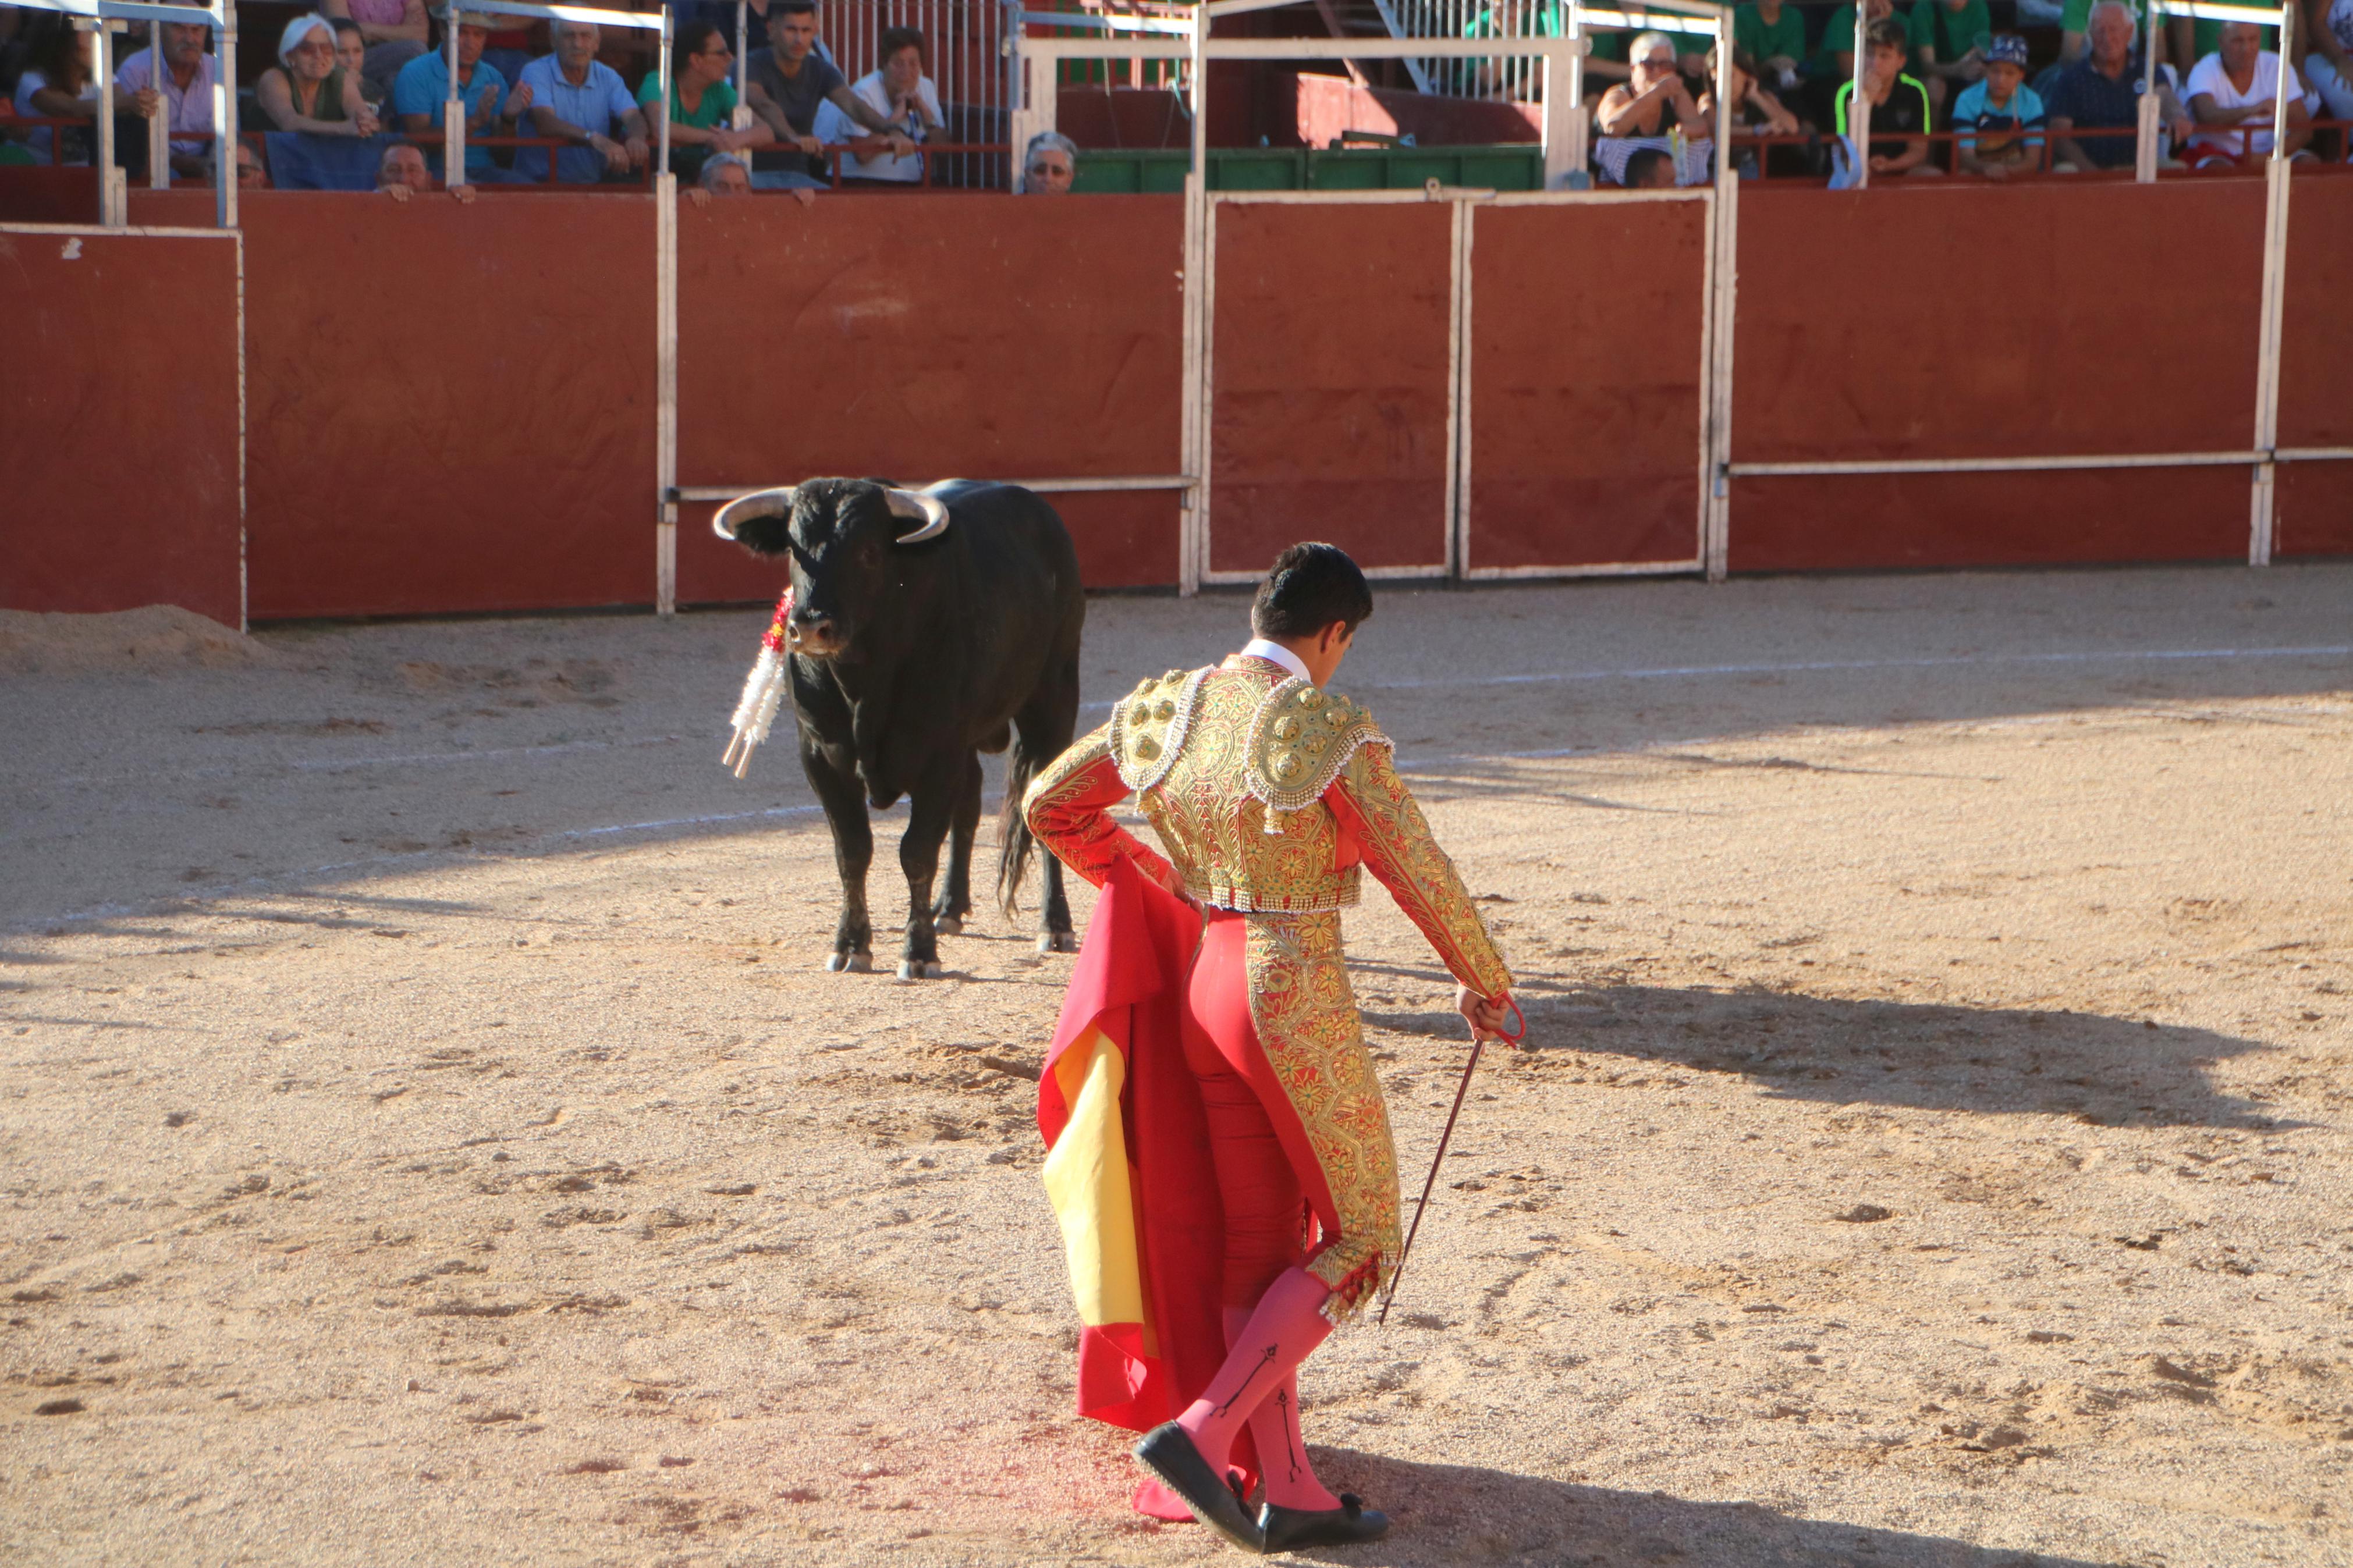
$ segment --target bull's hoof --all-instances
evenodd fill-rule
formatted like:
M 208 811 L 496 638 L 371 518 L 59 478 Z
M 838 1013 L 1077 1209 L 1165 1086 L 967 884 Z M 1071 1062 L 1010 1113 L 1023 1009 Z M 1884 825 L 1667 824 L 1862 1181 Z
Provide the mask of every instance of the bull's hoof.
M 936 916 L 933 921 L 935 933 L 941 935 L 961 935 L 964 930 L 964 921 L 961 916 L 955 915 Z
M 837 952 L 828 957 L 824 967 L 830 973 L 871 973 L 873 960 L 870 952 L 860 951 L 848 953 Z
M 1074 932 L 1066 931 L 1041 934 L 1038 939 L 1037 949 L 1040 954 L 1049 954 L 1059 952 L 1076 952 L 1079 949 L 1079 940 Z
M 939 978 L 944 973 L 942 964 L 937 962 L 926 962 L 906 959 L 900 963 L 897 973 L 900 981 L 910 981 Z

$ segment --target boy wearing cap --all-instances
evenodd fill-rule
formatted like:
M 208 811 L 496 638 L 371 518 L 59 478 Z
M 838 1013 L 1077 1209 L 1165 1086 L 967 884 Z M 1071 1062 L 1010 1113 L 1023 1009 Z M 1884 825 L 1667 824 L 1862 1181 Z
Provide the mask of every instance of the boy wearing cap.
M 1994 36 L 1986 55 L 1984 78 L 1965 89 L 1955 102 L 1950 122 L 1955 132 L 1977 132 L 1984 134 L 1960 136 L 1956 143 L 1958 171 L 1997 180 L 2005 179 L 2011 169 L 2033 169 L 2041 158 L 2042 138 L 2017 133 L 2043 127 L 2047 112 L 2038 95 L 2024 81 L 2028 56 L 2025 39 L 2015 34 Z

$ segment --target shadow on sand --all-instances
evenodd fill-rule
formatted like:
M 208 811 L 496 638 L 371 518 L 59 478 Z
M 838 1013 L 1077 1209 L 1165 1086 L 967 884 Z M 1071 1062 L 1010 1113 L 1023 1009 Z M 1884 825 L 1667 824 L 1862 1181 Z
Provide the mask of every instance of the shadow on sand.
M 1529 1024 L 1526 1049 L 1546 1067 L 1573 1053 L 1588 1074 L 1619 1085 L 1659 1068 L 1738 1073 L 1761 1082 L 1775 1098 L 2001 1114 L 2060 1115 L 2094 1125 L 2191 1125 L 2260 1130 L 2287 1126 L 2256 1101 L 2215 1091 L 2205 1070 L 2221 1059 L 2271 1047 L 2262 1042 L 2204 1030 L 2081 1013 L 1831 998 L 1757 989 L 1719 991 L 1620 985 L 1572 988 L 1535 981 L 1518 991 Z M 1367 1026 L 1456 1039 L 1463 1026 L 1453 1012 L 1367 1013 Z
M 2097 1560 L 1981 1548 L 1951 1539 L 1800 1518 L 1754 1503 L 1691 1502 L 1661 1492 L 1634 1493 L 1470 1467 L 1419 1463 L 1318 1445 L 1314 1460 L 1328 1484 L 1360 1492 L 1396 1521 L 1390 1537 L 1371 1546 L 1297 1553 L 1294 1560 L 1346 1563 L 1362 1568 L 1457 1568 L 1465 1564 L 1529 1563 L 1552 1568 L 1657 1568 L 1670 1564 L 1729 1568 L 2094 1568 Z

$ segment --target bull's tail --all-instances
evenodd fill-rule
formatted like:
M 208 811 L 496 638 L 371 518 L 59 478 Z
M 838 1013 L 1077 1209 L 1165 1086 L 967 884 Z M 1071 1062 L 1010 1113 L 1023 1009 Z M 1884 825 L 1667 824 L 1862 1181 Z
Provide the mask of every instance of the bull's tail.
M 1023 810 L 1023 803 L 1030 783 L 1041 766 L 1052 757 L 1040 757 L 1022 740 L 1018 738 L 1008 757 L 1005 795 L 999 816 L 998 833 L 1000 851 L 997 879 L 998 906 L 1008 921 L 1018 918 L 1018 892 L 1037 844 Z

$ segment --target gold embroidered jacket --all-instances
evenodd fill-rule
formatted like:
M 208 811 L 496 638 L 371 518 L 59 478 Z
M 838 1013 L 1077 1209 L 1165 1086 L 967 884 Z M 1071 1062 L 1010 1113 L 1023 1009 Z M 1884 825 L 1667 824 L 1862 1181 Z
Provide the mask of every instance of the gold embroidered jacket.
M 1341 949 L 1337 910 L 1359 900 L 1361 869 L 1367 865 L 1461 982 L 1490 998 L 1510 988 L 1511 976 L 1460 879 L 1392 763 L 1391 744 L 1361 705 L 1324 692 L 1263 658 L 1236 655 L 1220 665 L 1146 680 L 1116 705 L 1110 722 L 1077 742 L 1034 780 L 1024 805 L 1032 833 L 1074 871 L 1100 887 L 1115 858 L 1125 858 L 1166 889 L 1250 916 L 1246 947 L 1252 1017 L 1258 1037 L 1315 1152 L 1339 1222 L 1339 1233 L 1308 1265 L 1335 1292 L 1329 1311 L 1342 1318 L 1379 1291 L 1399 1247 L 1398 1179 L 1386 1106 L 1366 1050 Z M 1109 811 L 1132 794 L 1169 854 L 1164 858 L 1113 821 Z

